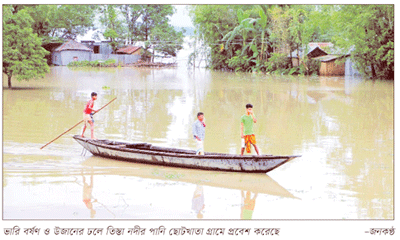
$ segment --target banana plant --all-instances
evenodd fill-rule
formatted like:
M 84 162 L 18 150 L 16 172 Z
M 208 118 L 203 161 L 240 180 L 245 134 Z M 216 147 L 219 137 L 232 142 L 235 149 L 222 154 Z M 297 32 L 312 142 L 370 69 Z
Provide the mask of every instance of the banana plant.
M 261 6 L 258 12 L 259 18 L 249 18 L 250 14 L 245 12 L 241 9 L 237 10 L 237 14 L 239 25 L 229 32 L 223 37 L 222 41 L 226 41 L 224 49 L 228 51 L 229 58 L 234 57 L 234 52 L 235 54 L 237 49 L 231 45 L 236 44 L 233 40 L 240 38 L 242 39 L 241 54 L 239 54 L 243 57 L 248 55 L 250 49 L 253 55 L 245 58 L 254 63 L 261 68 L 265 53 L 266 42 L 268 31 L 268 17 L 266 12 L 268 8 Z M 261 43 L 261 51 L 259 51 L 258 47 Z M 249 44 L 247 40 L 251 40 Z
M 234 56 L 233 55 L 233 48 L 230 44 L 237 44 L 232 40 L 235 40 L 235 38 L 240 37 L 242 38 L 242 48 L 243 50 L 246 45 L 246 43 L 248 36 L 249 31 L 251 31 L 251 27 L 249 21 L 248 22 L 249 17 L 249 13 L 245 13 L 242 9 L 238 9 L 237 14 L 239 25 L 235 27 L 232 31 L 229 32 L 223 37 L 222 42 L 226 41 L 224 49 L 229 50 L 230 57 Z

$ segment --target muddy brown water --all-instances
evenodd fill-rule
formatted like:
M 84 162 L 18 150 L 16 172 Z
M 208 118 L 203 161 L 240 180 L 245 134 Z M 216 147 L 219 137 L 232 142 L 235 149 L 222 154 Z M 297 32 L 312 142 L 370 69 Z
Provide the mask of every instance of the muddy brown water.
M 52 67 L 50 73 L 43 79 L 20 82 L 13 80 L 15 89 L 9 90 L 3 75 L 3 219 L 271 219 L 393 219 L 394 211 L 394 163 L 393 82 L 365 80 L 361 78 L 337 77 L 272 76 L 261 74 L 220 72 L 201 69 L 189 70 L 184 67 L 165 69 L 114 68 L 110 69 L 70 69 L 66 67 Z M 99 94 L 94 108 L 99 108 L 117 96 L 117 100 L 95 115 L 95 134 L 96 138 L 132 142 L 147 142 L 155 145 L 191 149 L 195 148 L 191 127 L 198 111 L 205 112 L 206 124 L 205 151 L 228 153 L 240 153 L 240 117 L 245 113 L 245 104 L 252 103 L 258 122 L 254 125 L 258 147 L 263 154 L 302 156 L 266 174 L 246 174 L 196 170 L 131 163 L 96 157 L 84 152 L 81 146 L 70 137 L 81 132 L 82 124 L 42 150 L 39 148 L 81 120 L 83 108 L 93 90 Z

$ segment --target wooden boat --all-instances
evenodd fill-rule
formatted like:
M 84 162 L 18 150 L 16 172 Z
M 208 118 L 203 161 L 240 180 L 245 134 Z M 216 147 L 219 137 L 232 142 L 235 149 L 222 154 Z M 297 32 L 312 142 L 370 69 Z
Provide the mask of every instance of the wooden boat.
M 212 153 L 206 152 L 205 155 L 195 155 L 195 151 L 181 149 L 161 147 L 146 143 L 130 143 L 105 140 L 93 140 L 76 135 L 72 137 L 87 150 L 96 156 L 135 162 L 161 165 L 179 167 L 209 170 L 241 172 L 259 172 L 266 173 L 299 156 L 284 156 L 262 155 L 243 155 L 234 154 Z

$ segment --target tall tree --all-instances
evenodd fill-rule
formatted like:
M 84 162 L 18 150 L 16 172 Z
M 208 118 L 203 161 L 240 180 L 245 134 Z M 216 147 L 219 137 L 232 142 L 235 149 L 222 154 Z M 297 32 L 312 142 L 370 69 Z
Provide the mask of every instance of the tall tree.
M 123 41 L 125 37 L 125 35 L 123 30 L 123 26 L 121 18 L 120 12 L 116 5 L 103 5 L 100 11 L 101 13 L 100 21 L 105 27 L 105 31 L 103 32 L 103 36 L 111 41 L 109 44 L 110 44 L 114 53 L 117 49 L 119 44 L 122 44 Z
M 136 9 L 141 13 L 140 17 L 140 21 L 136 21 L 133 34 L 137 36 L 137 40 L 142 41 L 148 41 L 153 29 L 157 27 L 163 26 L 167 26 L 169 23 L 169 16 L 172 16 L 176 9 L 171 5 L 139 5 Z
M 183 48 L 183 38 L 184 36 L 182 31 L 176 31 L 169 23 L 169 18 L 175 12 L 175 8 L 171 5 L 121 5 L 120 10 L 125 20 L 124 22 L 127 30 L 126 39 L 128 44 L 132 44 L 136 41 L 141 41 L 145 42 L 145 57 L 150 58 L 153 62 L 156 52 L 161 56 L 176 56 L 177 51 Z
M 154 48 L 153 48 L 157 53 L 161 54 L 161 57 L 165 57 L 169 56 L 176 57 L 178 51 L 182 49 L 183 49 L 183 42 L 184 32 L 181 31 L 179 32 L 174 29 L 174 27 L 168 25 L 165 27 L 156 27 L 152 32 L 151 38 L 153 42 Z
M 238 25 L 237 10 L 243 7 L 246 9 L 251 8 L 251 6 L 231 5 L 190 5 L 190 15 L 196 30 L 195 33 L 198 39 L 202 39 L 206 45 L 210 48 L 210 58 L 211 62 L 207 65 L 214 69 L 221 69 L 228 68 L 228 57 L 225 50 L 221 46 L 225 45 L 222 40 L 224 36 Z M 237 50 L 234 48 L 233 52 Z
M 258 71 L 264 68 L 265 59 L 269 56 L 270 48 L 269 36 L 270 32 L 270 20 L 268 14 L 269 5 L 210 5 L 206 6 L 202 5 L 195 5 L 191 7 L 190 14 L 193 20 L 196 30 L 197 39 L 204 39 L 205 43 L 211 48 L 211 67 L 215 69 L 233 69 L 243 71 Z
M 351 54 L 352 58 L 357 62 L 358 68 L 361 72 L 373 78 L 394 79 L 394 5 L 341 5 L 333 18 L 338 35 L 334 36 L 334 40 L 337 45 L 349 50 L 353 50 Z
M 137 28 L 138 23 L 137 23 L 143 12 L 144 8 L 140 5 L 130 5 L 126 4 L 124 5 L 120 5 L 120 10 L 125 20 L 126 30 L 127 28 L 126 39 L 128 44 L 133 44 L 135 41 L 136 37 L 135 33 L 137 33 Z
M 233 69 L 238 70 L 247 71 L 251 70 L 252 62 L 257 62 L 254 60 L 259 54 L 257 47 L 257 33 L 258 27 L 255 19 L 249 18 L 251 13 L 245 12 L 241 9 L 237 9 L 237 15 L 239 24 L 233 30 L 229 32 L 223 37 L 221 41 L 225 43 L 224 48 L 230 58 L 228 61 L 228 66 Z M 248 39 L 250 39 L 250 44 L 247 43 Z
M 12 6 L 3 6 L 3 71 L 8 77 L 8 87 L 12 89 L 12 77 L 16 76 L 18 80 L 28 80 L 33 78 L 42 77 L 50 70 L 46 62 L 45 56 L 48 52 L 43 48 L 41 46 L 41 39 L 33 31 L 31 27 L 33 23 L 33 21 L 26 8 L 15 12 Z
M 32 23 L 33 32 L 38 34 L 38 36 L 42 38 L 44 43 L 46 43 L 50 41 L 68 39 L 75 39 L 79 35 L 84 35 L 89 30 L 94 28 L 94 24 L 95 12 L 97 8 L 97 5 L 21 5 L 18 9 L 26 9 L 34 21 Z

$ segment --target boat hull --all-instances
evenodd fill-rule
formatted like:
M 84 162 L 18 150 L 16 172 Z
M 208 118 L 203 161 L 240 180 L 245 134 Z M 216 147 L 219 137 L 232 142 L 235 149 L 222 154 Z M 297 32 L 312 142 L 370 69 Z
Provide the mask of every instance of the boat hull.
M 105 140 L 93 140 L 77 136 L 72 137 L 87 150 L 94 155 L 102 157 L 135 162 L 168 166 L 190 168 L 208 170 L 228 171 L 237 172 L 261 172 L 266 173 L 299 156 L 247 155 L 242 156 L 234 154 L 229 154 L 207 153 L 204 155 L 196 155 L 190 151 L 184 152 L 174 152 L 167 148 L 163 152 L 163 148 L 157 147 L 157 151 L 151 148 L 146 149 L 127 147 L 130 143 L 113 142 Z

